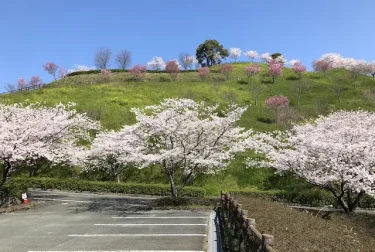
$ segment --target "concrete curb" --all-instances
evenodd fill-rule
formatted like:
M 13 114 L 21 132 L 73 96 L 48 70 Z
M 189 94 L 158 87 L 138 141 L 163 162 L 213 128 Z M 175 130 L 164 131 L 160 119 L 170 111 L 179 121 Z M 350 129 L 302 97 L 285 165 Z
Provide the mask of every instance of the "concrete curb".
M 208 228 L 209 229 L 208 234 L 208 252 L 218 252 L 222 251 L 220 249 L 221 246 L 219 245 L 220 239 L 219 233 L 217 231 L 217 222 L 215 221 L 216 217 L 216 212 L 212 210 L 210 213 L 209 217 L 209 221 Z

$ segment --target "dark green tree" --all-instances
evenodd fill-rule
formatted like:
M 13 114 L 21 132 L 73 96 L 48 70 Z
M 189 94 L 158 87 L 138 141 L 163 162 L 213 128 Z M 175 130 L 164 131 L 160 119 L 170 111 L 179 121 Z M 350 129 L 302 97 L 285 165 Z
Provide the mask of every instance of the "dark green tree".
M 275 59 L 280 56 L 282 56 L 282 54 L 280 53 L 273 53 L 272 55 L 271 53 L 271 58 L 274 59 Z
M 224 59 L 229 56 L 228 50 L 223 47 L 217 40 L 207 40 L 202 44 L 200 44 L 196 50 L 196 57 L 198 61 L 198 63 L 202 65 L 205 61 L 206 66 L 209 67 L 213 65 L 220 64 L 222 59 Z

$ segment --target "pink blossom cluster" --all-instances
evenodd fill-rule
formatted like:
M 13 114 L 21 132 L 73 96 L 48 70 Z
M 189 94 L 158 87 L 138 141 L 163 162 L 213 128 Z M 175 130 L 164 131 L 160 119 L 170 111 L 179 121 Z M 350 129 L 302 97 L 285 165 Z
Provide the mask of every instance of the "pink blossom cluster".
M 279 76 L 282 74 L 283 64 L 276 60 L 271 60 L 269 63 L 268 67 L 269 73 L 270 75 L 274 77 Z
M 147 73 L 147 67 L 145 66 L 139 65 L 137 65 L 135 66 L 129 70 L 129 74 L 130 72 L 137 80 L 142 81 L 146 79 Z
M 43 84 L 41 78 L 38 76 L 32 76 L 30 81 L 29 84 L 30 86 L 35 87 L 36 87 Z
M 232 71 L 233 73 L 233 66 L 230 64 L 222 64 L 224 65 L 220 65 L 220 72 L 224 74 L 225 75 L 228 80 L 229 78 L 229 76 Z
M 251 78 L 252 77 L 263 70 L 262 69 L 260 66 L 253 64 L 255 65 L 251 65 L 251 66 L 245 68 L 246 72 L 246 74 L 249 75 L 247 76 Z
M 25 87 L 26 89 L 27 84 L 26 80 L 22 77 L 20 78 L 18 78 L 17 83 L 17 88 L 20 90 L 24 89 Z
M 265 101 L 265 106 L 270 109 L 275 109 L 288 107 L 289 105 L 289 99 L 285 96 L 273 96 L 269 98 Z
M 107 79 L 111 76 L 112 72 L 109 70 L 105 69 L 101 69 L 101 76 L 106 79 Z
M 201 67 L 203 68 L 198 68 L 198 76 L 203 80 L 209 75 L 210 71 L 208 67 Z
M 301 77 L 302 73 L 306 72 L 306 67 L 301 64 L 300 62 L 296 62 L 293 66 L 292 68 L 293 72 L 297 74 Z
M 180 68 L 178 62 L 175 60 L 171 60 L 166 63 L 166 67 L 165 68 L 167 72 L 170 76 L 173 81 L 175 81 L 177 78 L 179 71 L 180 73 Z
M 59 66 L 58 66 L 53 62 L 48 62 L 44 65 L 43 66 L 44 70 L 46 71 L 53 76 L 56 81 L 56 73 L 59 68 Z

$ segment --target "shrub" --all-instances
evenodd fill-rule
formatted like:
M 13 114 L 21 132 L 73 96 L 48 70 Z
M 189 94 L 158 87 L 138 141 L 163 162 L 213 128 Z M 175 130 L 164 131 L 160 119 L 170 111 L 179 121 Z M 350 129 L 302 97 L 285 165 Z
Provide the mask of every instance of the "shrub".
M 127 183 L 105 182 L 89 181 L 69 179 L 63 179 L 65 180 L 50 178 L 16 178 L 9 182 L 15 192 L 19 188 L 25 189 L 26 188 L 41 188 L 42 190 L 53 189 L 76 191 L 103 192 L 117 193 L 134 194 L 157 195 L 166 196 L 170 195 L 170 186 L 165 184 L 145 184 Z M 205 191 L 201 188 L 186 186 L 182 192 L 182 196 L 191 197 L 201 197 L 205 196 Z
M 198 75 L 201 79 L 203 82 L 209 74 L 210 73 L 210 69 L 207 67 L 201 67 L 203 68 L 199 68 L 198 71 Z

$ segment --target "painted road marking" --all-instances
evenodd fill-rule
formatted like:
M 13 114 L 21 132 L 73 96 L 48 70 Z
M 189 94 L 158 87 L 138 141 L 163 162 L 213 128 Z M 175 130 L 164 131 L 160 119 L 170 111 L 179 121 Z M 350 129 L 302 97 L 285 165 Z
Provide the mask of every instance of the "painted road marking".
M 207 226 L 207 224 L 93 224 L 96 226 L 121 226 L 125 227 L 130 226 Z
M 41 198 L 37 197 L 37 198 L 32 197 L 31 199 L 50 201 L 54 201 L 69 202 L 85 203 L 93 203 L 93 201 L 87 201 L 71 200 L 56 199 L 46 198 Z
M 145 217 L 139 216 L 127 216 L 125 217 L 111 217 L 114 219 L 208 219 L 208 216 L 204 217 L 184 216 L 179 216 L 163 217 L 159 217 L 143 216 Z
M 205 237 L 208 235 L 204 234 L 85 234 L 81 235 L 77 234 L 72 234 L 67 236 L 72 237 Z

